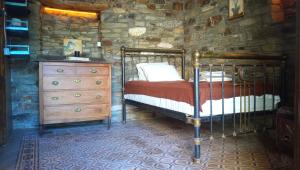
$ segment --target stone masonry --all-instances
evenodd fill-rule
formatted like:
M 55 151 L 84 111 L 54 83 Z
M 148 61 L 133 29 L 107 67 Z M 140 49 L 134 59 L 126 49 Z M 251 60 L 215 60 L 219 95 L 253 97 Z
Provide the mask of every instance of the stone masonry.
M 121 77 L 120 48 L 121 46 L 132 47 L 153 48 L 157 48 L 159 43 L 163 42 L 170 44 L 175 48 L 183 48 L 183 38 L 184 28 L 183 21 L 184 17 L 183 6 L 183 2 L 167 0 L 157 1 L 158 0 L 142 1 L 141 0 L 134 2 L 128 0 L 122 1 L 120 0 L 110 4 L 110 8 L 101 13 L 101 30 L 104 56 L 108 61 L 113 61 L 112 80 L 113 88 L 112 86 L 113 100 L 113 120 L 121 120 Z M 129 30 L 134 28 L 146 29 L 145 33 L 139 36 L 129 34 Z M 135 119 L 145 115 L 145 114 L 134 115 L 129 114 L 129 119 Z
M 282 23 L 275 23 L 272 19 L 272 0 L 245 0 L 245 13 L 244 17 L 228 20 L 228 0 L 116 0 L 112 1 L 96 0 L 84 0 L 84 2 L 99 3 L 107 3 L 108 8 L 101 12 L 99 20 L 40 13 L 40 1 L 29 0 L 30 18 L 30 36 L 29 43 L 31 47 L 31 60 L 37 59 L 40 55 L 63 56 L 63 38 L 83 39 L 83 56 L 94 57 L 102 57 L 113 63 L 112 74 L 112 87 L 113 121 L 121 121 L 121 78 L 120 47 L 123 45 L 127 47 L 134 47 L 153 48 L 162 47 L 185 48 L 187 52 L 187 65 L 191 70 L 191 51 L 196 49 L 219 52 L 230 51 L 246 51 L 277 54 L 294 54 L 295 49 L 286 43 L 294 43 L 295 32 L 294 28 L 295 20 L 290 18 Z M 11 64 L 12 70 L 12 106 L 14 121 L 14 128 L 31 128 L 38 126 L 38 70 L 37 63 L 28 60 L 24 61 L 13 60 Z M 147 118 L 151 114 L 135 114 L 136 108 L 131 108 L 129 119 L 140 119 Z M 75 6 L 83 1 L 77 0 L 63 0 L 64 4 L 69 2 Z M 102 41 L 102 48 L 96 47 L 96 41 Z M 291 67 L 294 61 L 289 61 Z
M 295 24 L 296 22 L 295 17 L 290 16 L 292 12 L 288 12 L 288 18 L 281 18 L 280 22 L 278 22 L 282 11 L 274 11 L 274 3 L 279 0 L 245 0 L 245 16 L 231 20 L 228 19 L 228 1 L 210 0 L 199 0 L 197 1 L 188 1 L 186 4 L 185 21 L 184 46 L 187 51 L 187 55 L 190 56 L 192 50 L 198 49 L 203 51 L 222 52 L 235 52 L 239 51 L 244 52 L 267 53 L 267 54 L 284 55 L 288 56 L 287 73 L 287 85 L 288 89 L 294 89 L 293 83 L 294 75 L 294 68 L 293 64 L 295 60 L 295 39 Z M 289 104 L 292 105 L 293 99 L 293 90 L 289 90 L 288 99 Z

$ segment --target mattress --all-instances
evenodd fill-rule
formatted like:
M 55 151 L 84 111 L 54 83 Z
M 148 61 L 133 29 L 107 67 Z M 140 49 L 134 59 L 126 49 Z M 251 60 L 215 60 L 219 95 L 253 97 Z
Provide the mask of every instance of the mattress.
M 125 84 L 125 94 L 134 94 L 150 96 L 178 101 L 179 102 L 184 102 L 194 106 L 194 97 L 193 88 L 194 86 L 192 82 L 183 81 L 161 82 L 134 81 L 130 81 Z M 251 96 L 253 92 L 253 87 L 245 87 L 241 85 L 235 85 L 231 82 L 224 82 L 223 86 L 224 90 L 224 93 L 222 97 L 222 83 L 220 82 L 216 82 L 212 83 L 212 94 L 210 94 L 210 84 L 207 82 L 201 82 L 199 86 L 200 96 L 200 106 L 201 106 L 208 100 L 212 99 L 213 100 L 218 100 L 223 98 L 221 97 L 228 98 L 233 98 L 233 86 L 236 90 L 235 92 L 235 96 Z M 264 94 L 269 92 L 267 91 L 265 92 L 262 84 L 256 84 L 256 97 Z M 273 88 L 271 88 L 265 88 L 269 90 Z M 200 107 L 200 111 L 202 108 Z
M 210 84 L 207 82 L 201 82 L 199 87 L 200 95 L 200 113 L 202 117 L 208 116 L 212 113 L 212 115 L 218 115 L 222 114 L 222 97 L 224 97 L 224 114 L 228 114 L 244 112 L 248 112 L 268 110 L 275 108 L 280 101 L 280 97 L 277 95 L 272 96 L 272 87 L 263 88 L 263 84 L 257 83 L 255 89 L 255 96 L 253 86 L 233 85 L 232 81 L 228 81 L 223 84 L 220 82 L 216 82 L 212 83 L 212 94 Z M 130 81 L 125 84 L 125 93 L 124 98 L 130 100 L 147 104 L 162 108 L 184 113 L 188 115 L 193 115 L 194 111 L 194 99 L 193 88 L 194 86 L 192 82 L 183 81 L 163 82 L 133 81 Z M 235 86 L 235 95 L 232 93 Z M 225 90 L 222 96 L 222 87 Z M 256 100 L 256 106 L 254 106 L 254 100 Z M 235 111 L 233 106 L 235 100 Z M 211 110 L 211 102 L 212 103 L 212 112 Z
M 194 113 L 194 106 L 188 103 L 169 99 L 150 96 L 138 94 L 125 94 L 124 97 L 125 99 L 134 101 L 154 106 L 175 111 L 183 113 L 191 117 Z M 256 96 L 256 108 L 254 108 L 254 96 L 252 95 L 249 96 L 235 97 L 235 113 L 248 112 L 268 110 L 273 110 L 273 99 L 274 101 L 274 105 L 275 109 L 281 98 L 277 95 L 265 94 L 267 95 Z M 213 116 L 222 114 L 222 99 L 217 100 L 207 100 L 201 105 L 202 109 L 200 113 L 200 117 L 206 117 L 211 115 L 210 103 L 212 103 L 212 114 Z M 230 114 L 234 113 L 233 106 L 234 98 L 225 98 L 224 101 L 224 114 Z M 264 102 L 265 97 L 265 103 Z

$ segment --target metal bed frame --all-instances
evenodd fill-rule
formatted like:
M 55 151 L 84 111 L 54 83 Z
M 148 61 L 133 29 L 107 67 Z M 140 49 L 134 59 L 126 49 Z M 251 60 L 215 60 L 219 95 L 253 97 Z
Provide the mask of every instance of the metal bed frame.
M 233 86 L 233 111 L 232 115 L 233 121 L 233 136 L 237 136 L 236 123 L 237 113 L 239 113 L 240 126 L 239 128 L 241 133 L 244 130 L 256 132 L 257 127 L 256 124 L 256 99 L 257 97 L 256 92 L 258 83 L 262 81 L 263 87 L 263 111 L 264 122 L 266 119 L 266 99 L 267 87 L 271 88 L 272 98 L 272 111 L 276 109 L 274 102 L 274 96 L 276 93 L 280 95 L 280 102 L 284 104 L 286 97 L 285 90 L 285 77 L 286 57 L 282 56 L 264 55 L 260 55 L 252 53 L 245 53 L 241 54 L 233 53 L 220 54 L 212 53 L 201 53 L 198 51 L 193 52 L 192 57 L 193 70 L 194 98 L 194 115 L 191 117 L 182 113 L 149 105 L 134 101 L 129 100 L 124 98 L 125 92 L 126 75 L 125 71 L 126 63 L 125 57 L 130 57 L 133 63 L 133 57 L 146 57 L 149 63 L 149 57 L 179 57 L 181 60 L 181 71 L 182 77 L 184 80 L 186 67 L 185 60 L 185 51 L 181 49 L 163 49 L 129 48 L 122 46 L 121 48 L 122 76 L 122 117 L 123 123 L 126 123 L 126 104 L 130 104 L 153 110 L 158 111 L 171 117 L 193 124 L 194 128 L 194 155 L 193 160 L 196 164 L 200 162 L 201 150 L 201 130 L 200 107 L 200 100 L 201 89 L 199 89 L 200 81 L 199 83 L 201 69 L 207 69 L 210 73 L 209 79 L 210 93 L 210 117 L 209 115 L 211 139 L 213 139 L 213 118 L 212 111 L 213 107 L 212 102 L 212 95 L 213 88 L 212 83 L 212 72 L 216 67 L 222 71 L 221 91 L 222 95 L 222 112 L 221 116 L 222 124 L 222 137 L 225 138 L 225 129 L 224 122 L 225 118 L 224 109 L 224 71 L 231 71 Z M 244 91 L 244 95 L 247 89 L 250 95 L 252 93 L 254 97 L 254 112 L 250 112 L 250 98 L 248 98 L 248 103 L 246 103 L 246 99 L 240 103 L 241 107 L 243 103 L 244 108 L 237 112 L 235 97 L 245 98 L 245 96 L 236 96 L 237 90 Z M 250 128 L 250 121 L 253 120 L 252 131 Z M 270 84 L 272 86 L 266 86 Z

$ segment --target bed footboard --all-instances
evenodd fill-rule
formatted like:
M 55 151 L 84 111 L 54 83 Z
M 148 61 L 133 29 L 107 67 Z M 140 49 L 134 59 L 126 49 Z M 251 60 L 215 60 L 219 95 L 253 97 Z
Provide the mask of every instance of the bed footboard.
M 262 112 L 263 118 L 263 123 L 267 122 L 266 115 L 267 112 L 274 112 L 277 107 L 276 105 L 280 103 L 284 103 L 286 98 L 285 87 L 285 77 L 286 57 L 282 56 L 261 55 L 249 53 L 240 54 L 242 53 L 233 53 L 218 54 L 208 53 L 200 53 L 199 51 L 195 51 L 192 56 L 194 75 L 194 113 L 192 122 L 194 126 L 194 163 L 200 163 L 201 147 L 201 119 L 201 108 L 204 113 L 201 103 L 201 84 L 209 83 L 209 92 L 206 91 L 206 96 L 209 96 L 208 102 L 209 104 L 209 112 L 204 115 L 209 115 L 210 129 L 210 139 L 213 139 L 213 123 L 214 109 L 220 112 L 222 123 L 222 138 L 225 138 L 225 114 L 228 108 L 232 106 L 230 110 L 232 114 L 233 130 L 232 135 L 235 136 L 239 133 L 256 132 L 257 128 L 258 128 L 256 122 L 258 112 Z M 215 91 L 220 91 L 221 95 L 220 94 L 221 105 L 213 106 Z M 218 81 L 220 85 L 216 90 L 214 85 L 213 87 L 214 70 L 218 70 Z M 230 80 L 230 86 L 225 82 Z M 225 74 L 231 75 L 229 79 Z M 228 106 L 228 99 L 230 102 L 231 106 Z M 264 124 L 263 129 L 266 129 L 266 124 Z M 206 81 L 202 79 L 206 77 Z

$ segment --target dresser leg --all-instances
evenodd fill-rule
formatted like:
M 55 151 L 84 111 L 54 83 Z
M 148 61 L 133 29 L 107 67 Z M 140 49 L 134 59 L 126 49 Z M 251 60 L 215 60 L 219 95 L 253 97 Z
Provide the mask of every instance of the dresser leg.
M 111 117 L 108 117 L 108 129 L 110 129 L 111 125 Z
M 39 133 L 41 136 L 44 132 L 44 125 L 39 125 Z

